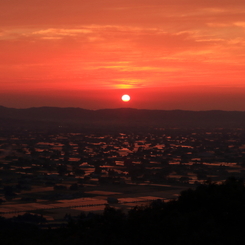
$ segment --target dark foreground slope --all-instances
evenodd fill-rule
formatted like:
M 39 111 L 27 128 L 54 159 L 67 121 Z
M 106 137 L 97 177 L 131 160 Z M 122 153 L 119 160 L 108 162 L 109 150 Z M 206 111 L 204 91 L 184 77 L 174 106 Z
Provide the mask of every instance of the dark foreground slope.
M 109 207 L 106 207 L 103 215 L 86 216 L 82 214 L 78 221 L 71 221 L 67 228 L 51 230 L 41 230 L 29 225 L 12 224 L 5 220 L 1 220 L 0 235 L 0 240 L 1 244 L 61 244 L 75 244 L 94 245 L 103 244 L 107 245 L 111 244 L 115 245 L 156 244 L 194 244 L 213 244 L 217 245 L 230 244 L 244 244 L 245 240 L 244 226 L 245 212 L 245 187 L 243 181 L 232 178 L 220 185 L 209 183 L 201 185 L 194 190 L 187 190 L 182 192 L 178 200 L 169 202 L 156 201 L 146 207 L 136 207 L 127 214 Z
M 89 110 L 78 108 L 68 108 L 46 107 L 22 109 L 7 108 L 0 106 L 0 126 L 12 125 L 14 124 L 31 126 L 33 123 L 37 126 L 43 125 L 52 126 L 82 125 L 85 127 L 94 127 L 98 126 L 103 127 L 135 127 L 191 127 L 204 126 L 227 127 L 241 127 L 245 125 L 245 112 L 233 111 L 189 111 L 175 110 L 171 111 L 159 110 L 149 110 L 125 108 L 115 109 Z

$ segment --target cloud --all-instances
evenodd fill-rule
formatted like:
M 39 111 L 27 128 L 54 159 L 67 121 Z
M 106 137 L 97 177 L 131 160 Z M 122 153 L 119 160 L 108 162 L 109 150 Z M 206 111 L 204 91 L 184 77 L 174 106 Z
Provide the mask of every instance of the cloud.
M 226 81 L 240 82 L 241 78 L 245 75 L 239 64 L 244 64 L 245 60 L 244 30 L 245 24 L 245 0 L 215 0 L 200 1 L 192 0 L 126 0 L 122 1 L 108 0 L 93 0 L 89 1 L 73 0 L 68 1 L 60 0 L 46 1 L 14 0 L 0 1 L 1 14 L 0 19 L 1 26 L 0 35 L 0 79 L 28 79 L 36 82 L 37 86 L 41 87 L 43 81 L 48 79 L 51 84 L 57 84 L 59 80 L 61 88 L 67 80 L 71 86 L 90 87 L 96 86 L 107 87 L 120 84 L 124 86 L 146 86 L 183 83 L 222 83 L 221 78 Z
M 64 0 L 54 0 L 50 1 L 46 0 L 40 1 L 22 0 L 24 1 L 12 0 L 1 1 L 0 5 L 1 13 L 0 22 L 2 26 L 27 26 L 31 27 L 36 26 L 54 26 L 52 27 L 75 25 L 108 25 L 141 26 L 169 26 L 183 29 L 183 24 L 188 25 L 193 27 L 210 18 L 216 21 L 220 18 L 232 19 L 243 18 L 239 14 L 244 14 L 245 3 L 241 0 L 228 1 L 218 1 L 208 0 L 204 1 L 188 0 L 175 0 L 177 1 L 167 0 L 164 1 L 160 0 L 126 0 L 122 1 L 106 0 L 92 0 L 88 1 L 72 0 L 68 1 Z
M 234 25 L 237 26 L 245 28 L 245 21 L 241 21 L 243 22 L 235 22 Z

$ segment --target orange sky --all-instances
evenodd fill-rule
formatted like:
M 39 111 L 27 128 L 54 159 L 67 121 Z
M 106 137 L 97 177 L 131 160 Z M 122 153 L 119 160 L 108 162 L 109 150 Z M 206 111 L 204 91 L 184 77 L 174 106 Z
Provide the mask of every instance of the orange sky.
M 9 0 L 0 2 L 0 105 L 11 107 L 22 108 L 37 106 L 58 106 L 67 107 L 71 106 L 89 109 L 128 107 L 151 109 L 170 109 L 203 110 L 217 109 L 228 110 L 245 110 L 245 0 L 174 0 L 68 0 Z M 127 103 L 119 101 L 123 92 L 131 95 L 132 100 Z

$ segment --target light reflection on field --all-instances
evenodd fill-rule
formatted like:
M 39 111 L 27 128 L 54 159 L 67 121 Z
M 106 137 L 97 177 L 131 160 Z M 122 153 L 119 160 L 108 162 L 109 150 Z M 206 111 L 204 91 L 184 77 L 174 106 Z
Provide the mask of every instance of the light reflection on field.
M 96 190 L 92 191 L 88 191 L 87 193 L 98 195 L 109 195 L 122 194 L 121 192 L 117 192 L 105 191 L 101 191 Z
M 88 197 L 72 199 L 67 200 L 67 199 L 56 201 L 49 201 L 39 200 L 35 203 L 10 203 L 1 205 L 1 216 L 8 218 L 27 212 L 42 214 L 47 215 L 49 220 L 56 219 L 62 219 L 66 213 L 70 214 L 72 213 L 78 215 L 82 212 L 89 213 L 89 212 L 102 213 L 106 205 L 108 204 L 107 199 L 108 196 L 112 196 L 118 199 L 118 204 L 111 204 L 109 205 L 116 208 L 120 208 L 125 211 L 137 205 L 145 205 L 156 199 L 160 199 L 164 200 L 177 198 L 178 194 L 185 187 L 179 187 L 163 191 L 159 191 L 147 192 L 135 195 L 134 193 L 126 195 L 120 192 L 106 191 L 102 191 L 98 190 L 90 191 L 90 193 L 96 195 L 95 197 Z

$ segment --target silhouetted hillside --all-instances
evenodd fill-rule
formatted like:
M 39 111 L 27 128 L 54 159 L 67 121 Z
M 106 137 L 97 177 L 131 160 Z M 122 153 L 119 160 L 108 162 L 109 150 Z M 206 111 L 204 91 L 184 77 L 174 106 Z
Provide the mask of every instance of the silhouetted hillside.
M 121 124 L 159 126 L 234 126 L 243 126 L 245 122 L 245 112 L 237 111 L 195 111 L 173 110 L 169 111 L 165 110 L 154 110 L 138 109 L 126 108 L 112 109 L 90 110 L 78 108 L 43 107 L 35 108 L 21 109 L 7 108 L 0 105 L 0 122 L 6 122 L 6 120 L 19 120 L 22 122 L 47 122 L 70 123 L 77 123 L 102 124 L 100 125 L 108 124 L 119 125 Z

